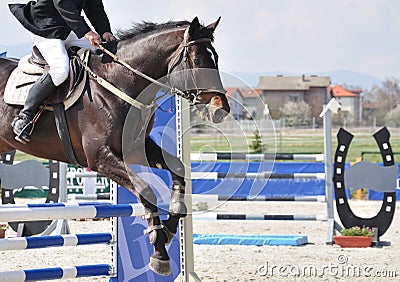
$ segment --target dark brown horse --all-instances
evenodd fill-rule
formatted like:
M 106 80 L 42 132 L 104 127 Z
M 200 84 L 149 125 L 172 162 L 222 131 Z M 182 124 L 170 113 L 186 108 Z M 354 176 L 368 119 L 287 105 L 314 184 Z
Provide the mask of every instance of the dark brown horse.
M 183 198 L 185 184 L 183 164 L 175 157 L 165 152 L 148 137 L 152 124 L 152 113 L 148 119 L 135 108 L 100 85 L 92 76 L 89 81 L 89 89 L 66 113 L 73 147 L 77 161 L 83 166 L 88 167 L 113 180 L 133 193 L 145 207 L 150 242 L 154 245 L 155 251 L 150 260 L 150 268 L 158 274 L 166 275 L 170 273 L 169 257 L 165 247 L 177 229 L 179 218 L 185 215 L 186 209 Z M 137 25 L 131 30 L 120 32 L 117 51 L 118 58 L 135 69 L 155 79 L 162 79 L 171 86 L 182 90 L 180 94 L 191 101 L 212 121 L 218 123 L 229 113 L 229 107 L 218 72 L 217 55 L 212 45 L 214 31 L 220 20 L 203 27 L 196 18 L 191 22 L 171 22 L 163 24 L 144 23 Z M 25 145 L 15 141 L 11 123 L 22 107 L 5 104 L 3 100 L 4 91 L 8 77 L 17 65 L 16 60 L 0 59 L 0 114 L 1 118 L 0 135 L 0 153 L 16 149 L 43 158 L 69 162 L 67 155 L 57 133 L 53 112 L 45 111 L 35 126 L 30 143 Z M 102 62 L 102 55 L 93 54 L 89 63 L 90 70 L 110 82 L 123 92 L 145 104 L 152 104 L 159 87 L 116 62 Z M 161 167 L 171 171 L 173 183 L 168 219 L 164 223 L 160 221 L 156 204 L 156 197 L 151 188 L 128 167 L 127 163 L 145 164 L 154 167 Z M 210 69 L 215 71 L 205 75 L 200 69 Z M 136 111 L 132 119 L 126 117 Z

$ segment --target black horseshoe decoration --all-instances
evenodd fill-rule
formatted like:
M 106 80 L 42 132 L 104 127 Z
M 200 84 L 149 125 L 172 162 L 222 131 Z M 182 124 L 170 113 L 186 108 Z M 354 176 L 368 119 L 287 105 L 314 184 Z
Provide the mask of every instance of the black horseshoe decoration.
M 16 232 L 19 232 L 18 227 L 22 224 L 23 229 L 21 233 L 17 235 L 24 236 L 30 236 L 39 234 L 45 231 L 48 226 L 52 223 L 52 220 L 45 220 L 43 221 L 31 221 L 13 222 L 9 222 L 10 227 Z M 59 172 L 59 162 L 49 161 L 49 188 L 47 196 L 45 203 L 57 203 L 59 198 L 59 182 L 58 178 Z M 1 196 L 2 200 L 2 204 L 15 204 L 14 196 L 11 190 L 2 189 L 2 193 Z M 11 162 L 6 162 L 11 165 L 13 162 L 12 160 Z
M 335 189 L 335 195 L 337 211 L 340 219 L 345 228 L 350 228 L 354 226 L 365 226 L 378 228 L 378 237 L 382 236 L 388 229 L 393 219 L 395 210 L 396 194 L 395 192 L 384 192 L 384 199 L 380 211 L 374 217 L 368 218 L 362 218 L 355 215 L 350 208 L 345 191 L 345 185 L 344 176 L 346 156 L 351 142 L 354 136 L 342 128 L 341 127 L 337 135 L 338 143 L 335 155 L 334 166 L 334 172 L 333 181 Z M 384 166 L 392 166 L 395 164 L 392 150 L 389 142 L 390 134 L 386 127 L 384 127 L 376 133 L 373 136 L 379 147 L 383 161 Z

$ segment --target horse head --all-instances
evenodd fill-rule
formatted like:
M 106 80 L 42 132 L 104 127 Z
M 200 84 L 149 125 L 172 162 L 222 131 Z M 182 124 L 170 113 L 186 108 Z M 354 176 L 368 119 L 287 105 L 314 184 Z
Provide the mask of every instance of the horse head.
M 185 31 L 183 40 L 177 51 L 174 54 L 169 64 L 169 80 L 172 86 L 184 92 L 186 96 L 196 107 L 199 111 L 199 115 L 203 120 L 207 119 L 215 123 L 221 123 L 230 111 L 230 107 L 227 99 L 225 95 L 226 91 L 223 87 L 218 69 L 218 55 L 212 44 L 214 38 L 213 34 L 220 20 L 220 18 L 215 22 L 207 26 L 202 26 L 196 16 Z

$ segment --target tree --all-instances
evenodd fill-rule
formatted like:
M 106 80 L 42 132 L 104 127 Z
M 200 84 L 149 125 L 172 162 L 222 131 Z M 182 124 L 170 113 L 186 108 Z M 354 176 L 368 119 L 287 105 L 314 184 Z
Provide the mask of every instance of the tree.
M 364 117 L 367 119 L 376 118 L 376 125 L 380 126 L 385 124 L 385 119 L 386 115 L 394 109 L 396 105 L 400 103 L 400 80 L 396 78 L 385 78 L 381 86 L 375 85 L 372 87 L 370 91 L 365 91 L 364 97 L 366 101 L 370 101 L 376 106 L 376 110 L 373 117 Z
M 288 126 L 297 126 L 310 125 L 312 120 L 311 117 L 311 109 L 309 105 L 303 101 L 299 102 L 289 102 L 284 105 L 281 111 L 282 112 L 282 116 L 285 120 L 285 124 Z
M 261 153 L 263 152 L 263 148 L 262 139 L 259 133 L 259 132 L 258 128 L 255 132 L 254 130 L 254 136 L 252 141 L 250 145 L 250 149 L 252 149 L 252 153 Z
M 385 118 L 386 124 L 386 125 L 394 127 L 400 127 L 400 107 L 398 104 L 395 108 L 387 114 Z

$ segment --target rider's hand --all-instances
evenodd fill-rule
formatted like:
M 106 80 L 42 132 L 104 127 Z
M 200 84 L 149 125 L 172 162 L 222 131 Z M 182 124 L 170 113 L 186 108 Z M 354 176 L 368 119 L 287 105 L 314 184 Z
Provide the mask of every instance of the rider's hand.
M 84 37 L 90 42 L 92 46 L 96 47 L 102 43 L 100 35 L 92 31 L 88 31 L 90 32 L 86 33 Z
M 106 42 L 115 41 L 116 39 L 113 35 L 113 34 L 109 32 L 105 32 L 102 37 Z

